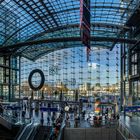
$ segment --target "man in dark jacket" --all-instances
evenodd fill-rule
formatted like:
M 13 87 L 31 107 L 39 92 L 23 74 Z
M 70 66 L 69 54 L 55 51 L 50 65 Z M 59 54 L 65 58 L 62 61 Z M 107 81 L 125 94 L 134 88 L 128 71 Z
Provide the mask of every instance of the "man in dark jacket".
M 0 114 L 3 115 L 4 108 L 3 107 L 1 103 L 0 105 Z

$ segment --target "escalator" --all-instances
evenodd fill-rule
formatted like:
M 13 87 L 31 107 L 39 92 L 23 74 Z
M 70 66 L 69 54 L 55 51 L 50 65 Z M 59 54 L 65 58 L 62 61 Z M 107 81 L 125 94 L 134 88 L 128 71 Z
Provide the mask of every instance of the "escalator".
M 16 117 L 9 115 L 5 113 L 1 115 L 0 116 L 0 125 L 1 125 L 10 130 L 12 129 L 13 124 L 17 123 L 17 121 L 18 121 Z
M 30 124 L 29 123 L 31 120 L 28 119 L 28 121 L 24 119 L 24 121 L 23 122 L 19 120 L 19 118 L 14 116 L 9 113 L 5 113 L 4 111 L 4 113 L 0 115 L 0 140 L 2 139 L 3 140 L 14 140 L 18 139 L 19 135 L 20 137 L 24 130 L 24 136 L 28 133 L 30 132 L 30 127 L 29 129 Z M 22 137 L 19 139 L 22 140 Z
M 0 140 L 14 140 L 14 138 L 15 138 L 17 134 L 20 129 L 20 126 L 15 126 L 11 129 L 13 130 L 10 130 L 1 125 L 0 126 Z
M 15 140 L 33 140 L 35 135 L 37 131 L 38 125 L 37 125 L 32 122 L 32 123 L 29 124 L 25 126 L 23 130 L 20 132 L 18 136 L 16 136 Z
M 24 125 L 14 125 L 10 123 L 9 123 L 11 126 L 9 130 L 9 126 L 8 128 L 4 123 L 4 125 L 0 124 L 0 140 L 14 140 L 16 136 L 19 132 L 20 131 L 22 131 L 24 127 Z M 5 119 L 4 121 L 6 121 Z
M 63 122 L 60 129 L 59 134 L 57 138 L 57 140 L 63 140 L 64 139 L 64 135 L 65 123 Z
M 25 126 L 23 130 L 18 134 L 14 140 L 47 140 L 50 134 L 51 130 L 51 126 L 47 126 L 35 125 L 33 122 Z
M 48 140 L 51 132 L 52 128 L 51 126 L 40 126 L 38 129 L 36 134 L 33 140 Z
M 5 119 L 4 117 L 0 116 L 0 124 L 10 130 L 12 129 L 12 124 Z
M 33 123 L 35 122 L 29 123 L 31 120 L 27 120 L 29 121 L 27 123 L 24 119 L 24 123 L 19 121 L 20 120 L 16 117 L 12 115 L 6 113 L 2 113 L 4 114 L 0 115 L 0 128 L 2 128 L 0 132 L 0 139 L 7 140 L 7 139 L 10 140 L 33 140 L 34 136 L 36 132 L 37 126 L 37 125 Z M 15 129 L 18 128 L 18 130 Z

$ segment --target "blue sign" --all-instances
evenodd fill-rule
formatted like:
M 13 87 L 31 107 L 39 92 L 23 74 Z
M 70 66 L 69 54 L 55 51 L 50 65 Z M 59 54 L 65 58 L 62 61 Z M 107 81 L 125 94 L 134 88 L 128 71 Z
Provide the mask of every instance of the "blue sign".
M 21 110 L 21 107 L 20 106 L 16 106 L 15 105 L 14 110 Z
M 124 108 L 124 111 L 127 112 L 140 112 L 140 106 L 128 106 Z
M 28 97 L 23 97 L 23 100 L 28 100 Z
M 6 109 L 8 110 L 12 110 L 13 107 L 11 106 L 7 106 Z
M 6 109 L 9 110 L 21 110 L 21 107 L 19 106 L 7 106 Z
M 52 108 L 42 107 L 41 106 L 40 111 L 46 112 L 44 111 L 50 112 L 48 111 L 53 112 L 57 112 L 58 110 L 58 108 Z
M 80 101 L 84 103 L 88 103 L 88 100 L 86 99 L 80 99 Z

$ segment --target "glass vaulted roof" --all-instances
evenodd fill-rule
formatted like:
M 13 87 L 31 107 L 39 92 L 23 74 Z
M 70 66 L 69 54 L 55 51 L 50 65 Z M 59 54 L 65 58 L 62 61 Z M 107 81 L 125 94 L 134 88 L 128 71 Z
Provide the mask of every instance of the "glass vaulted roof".
M 42 55 L 56 50 L 71 47 L 77 47 L 82 46 L 80 39 L 80 31 L 79 27 L 80 17 L 80 0 L 0 0 L 0 48 L 5 49 L 5 48 L 15 54 L 19 55 L 19 54 L 33 60 L 38 58 Z M 115 43 L 116 39 L 120 37 L 122 33 L 126 32 L 130 29 L 125 24 L 128 19 L 137 5 L 138 0 L 91 0 L 91 47 L 97 46 L 109 48 L 112 48 Z

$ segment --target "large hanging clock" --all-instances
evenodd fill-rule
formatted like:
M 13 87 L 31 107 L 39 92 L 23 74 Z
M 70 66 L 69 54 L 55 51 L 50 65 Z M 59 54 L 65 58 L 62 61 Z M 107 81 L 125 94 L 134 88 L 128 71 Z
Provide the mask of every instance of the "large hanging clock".
M 35 91 L 40 90 L 43 86 L 45 81 L 45 77 L 43 72 L 39 69 L 34 69 L 36 70 L 32 70 L 29 75 L 28 80 L 29 85 L 31 89 Z M 34 77 L 36 84 L 34 84 L 32 80 Z M 40 75 L 39 76 L 36 76 L 34 75 L 36 74 Z M 40 76 L 40 79 L 39 81 L 39 77 Z

